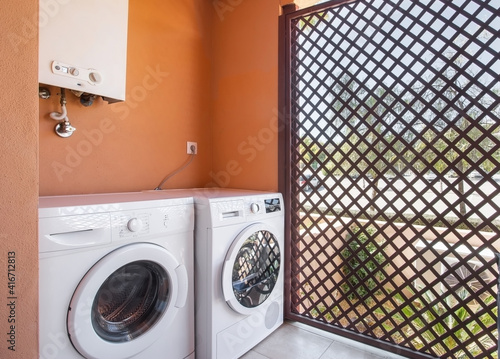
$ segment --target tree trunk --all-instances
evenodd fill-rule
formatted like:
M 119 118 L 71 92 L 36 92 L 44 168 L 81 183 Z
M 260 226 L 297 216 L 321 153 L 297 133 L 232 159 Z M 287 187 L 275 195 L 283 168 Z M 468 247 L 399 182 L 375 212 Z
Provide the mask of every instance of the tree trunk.
M 378 176 L 376 176 L 373 181 L 372 184 L 372 193 L 371 198 L 373 202 L 372 203 L 370 206 L 370 212 L 372 213 L 372 217 L 375 212 L 375 207 L 374 205 L 376 196 L 378 195 L 378 185 L 379 181 Z
M 458 174 L 458 190 L 462 198 L 464 197 L 465 193 L 465 184 L 463 179 L 463 175 L 464 171 L 463 170 L 464 166 L 462 160 L 460 160 L 457 165 Z M 460 215 L 465 216 L 466 212 L 466 206 L 465 202 L 461 199 L 459 206 Z

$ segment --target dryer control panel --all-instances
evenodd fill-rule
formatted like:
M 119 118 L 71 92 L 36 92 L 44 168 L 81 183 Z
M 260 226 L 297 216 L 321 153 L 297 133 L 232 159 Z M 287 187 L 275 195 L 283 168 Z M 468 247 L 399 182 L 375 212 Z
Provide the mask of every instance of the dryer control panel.
M 268 216 L 274 214 L 279 214 L 282 210 L 282 201 L 281 197 L 267 197 L 260 196 L 256 197 L 251 197 L 245 198 L 244 204 L 245 212 L 248 216 L 261 215 Z
M 281 194 L 275 193 L 276 194 L 252 195 L 240 197 L 226 198 L 219 198 L 211 201 L 211 220 L 213 226 L 229 225 L 233 224 L 242 223 L 251 220 L 251 221 L 262 220 L 271 216 L 283 216 L 283 200 Z

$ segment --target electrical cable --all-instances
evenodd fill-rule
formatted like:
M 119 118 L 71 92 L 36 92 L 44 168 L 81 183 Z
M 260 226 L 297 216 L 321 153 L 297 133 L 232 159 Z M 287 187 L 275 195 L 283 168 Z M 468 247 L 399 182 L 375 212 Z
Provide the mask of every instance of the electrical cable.
M 154 190 L 162 190 L 161 186 L 162 187 L 166 181 L 183 170 L 184 169 L 192 162 L 195 156 L 195 153 L 191 153 L 190 156 L 190 157 L 186 163 L 173 172 L 167 175 Z

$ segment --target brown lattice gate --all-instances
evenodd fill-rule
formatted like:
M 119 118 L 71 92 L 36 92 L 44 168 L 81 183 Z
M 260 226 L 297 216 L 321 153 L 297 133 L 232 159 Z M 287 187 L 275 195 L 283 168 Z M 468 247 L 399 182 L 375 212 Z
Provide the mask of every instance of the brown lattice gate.
M 497 358 L 497 277 L 496 253 L 500 251 L 500 1 L 460 0 L 397 1 L 367 0 L 344 2 L 333 1 L 297 12 L 287 7 L 281 19 L 281 75 L 280 104 L 287 121 L 281 140 L 282 189 L 287 195 L 287 242 L 289 246 L 287 317 L 396 351 L 410 357 L 473 358 Z

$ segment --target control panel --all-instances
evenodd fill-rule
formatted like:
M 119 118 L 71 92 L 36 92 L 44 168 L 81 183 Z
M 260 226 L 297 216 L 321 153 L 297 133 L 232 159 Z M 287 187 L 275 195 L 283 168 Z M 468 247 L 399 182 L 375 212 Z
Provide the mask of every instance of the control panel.
M 192 230 L 193 215 L 192 206 L 168 206 L 170 207 L 150 208 L 141 210 L 127 211 L 122 211 L 111 214 L 112 232 L 113 240 L 124 240 L 157 235 L 182 230 L 191 227 Z
M 223 225 L 229 225 L 254 221 L 258 221 L 275 216 L 284 216 L 283 197 L 278 193 L 267 193 L 265 194 L 251 195 L 235 196 L 229 199 L 224 197 L 213 199 L 210 205 L 211 225 L 215 227 Z
M 80 67 L 73 65 L 65 64 L 58 61 L 53 61 L 51 67 L 53 73 L 59 75 L 69 77 L 78 80 L 80 80 L 94 86 L 102 83 L 103 79 L 102 74 L 98 71 L 94 69 L 88 69 Z
M 114 232 L 117 231 L 119 238 L 125 239 L 126 238 L 134 238 L 140 236 L 148 235 L 150 232 L 150 222 L 151 212 L 132 212 L 130 213 L 119 213 L 112 216 L 112 220 Z
M 264 198 L 260 197 L 258 198 L 250 198 L 246 203 L 246 210 L 249 215 L 266 214 L 278 212 L 282 211 L 281 204 L 281 199 L 277 197 L 275 198 Z

